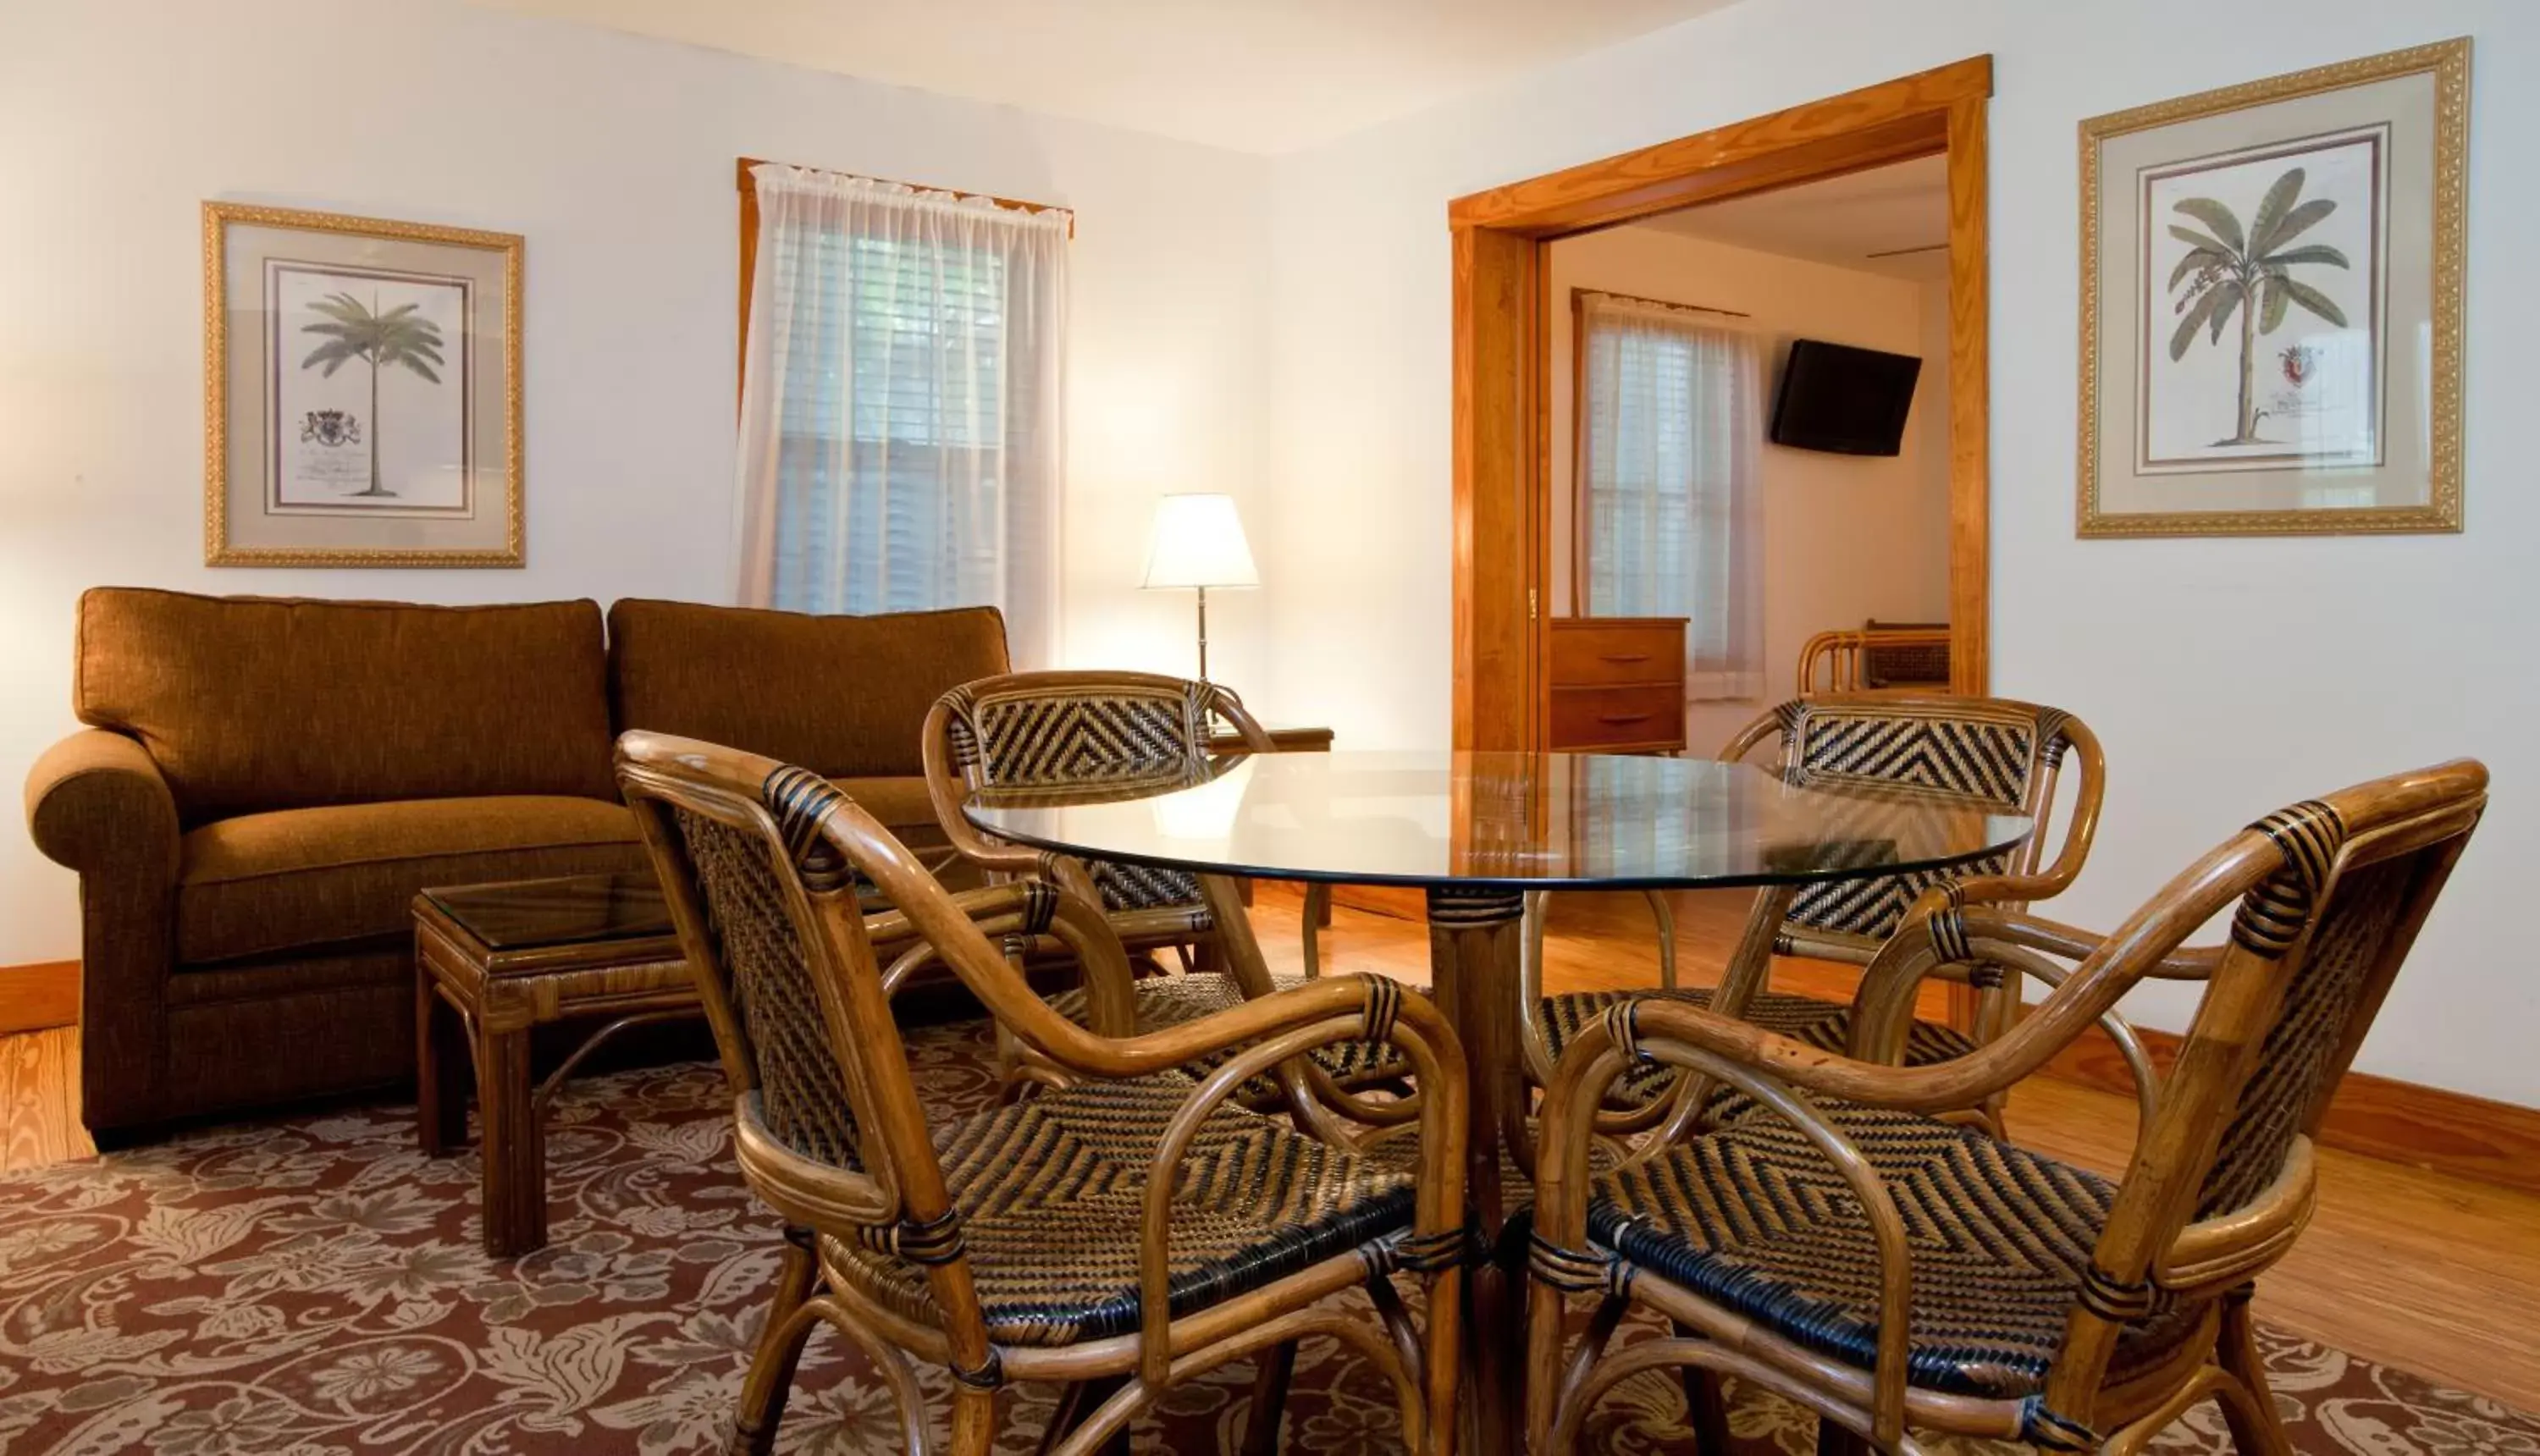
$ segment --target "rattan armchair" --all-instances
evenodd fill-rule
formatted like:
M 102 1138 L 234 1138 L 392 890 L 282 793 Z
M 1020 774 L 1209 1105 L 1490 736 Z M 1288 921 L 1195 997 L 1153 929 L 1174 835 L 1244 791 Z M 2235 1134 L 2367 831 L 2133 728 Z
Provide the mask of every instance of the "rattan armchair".
M 1879 695 L 1792 700 L 1750 723 L 1721 753 L 1722 760 L 1744 761 L 1771 744 L 1774 770 L 1792 785 L 1870 786 L 1979 804 L 2034 818 L 2038 829 L 2017 849 L 1960 868 L 1825 883 L 1798 892 L 1774 937 L 1774 952 L 1867 965 L 1895 931 L 1918 896 L 1944 883 L 1961 904 L 2020 909 L 2063 892 L 2078 875 L 2091 848 L 2104 791 L 2105 764 L 2097 739 L 2080 720 L 2061 710 L 2002 699 Z M 1761 982 L 1770 960 L 1761 953 L 1741 958 L 1747 975 L 1713 989 L 1674 990 L 1670 957 L 1660 990 L 1540 994 L 1540 946 L 1529 946 L 1521 991 L 1541 1011 L 1524 1049 L 1535 1080 L 1549 1081 L 1552 1062 L 1588 1027 L 1624 999 L 1651 995 L 1724 1012 L 1829 1051 L 1840 1051 L 1851 1039 L 1852 1009 L 1820 999 L 1770 991 Z M 2020 1005 L 2019 974 L 2004 967 L 1978 966 L 1944 973 L 1972 980 L 1979 991 L 1972 1034 L 1934 1020 L 1911 1024 L 1908 1065 L 1926 1065 L 1965 1055 L 2004 1030 Z M 2068 753 L 2080 765 L 2073 816 L 2053 863 L 2044 863 L 2058 781 Z M 1675 1078 L 1661 1068 L 1643 1068 L 1615 1088 L 1618 1105 L 1649 1109 Z M 1999 1122 L 1999 1102 L 1978 1112 Z
M 1255 956 L 1235 953 L 1194 876 L 1178 871 L 1055 855 L 1001 842 L 979 831 L 961 812 L 965 797 L 980 789 L 1160 791 L 1203 782 L 1211 765 L 1210 739 L 1222 722 L 1253 752 L 1275 752 L 1272 740 L 1230 688 L 1156 674 L 1113 671 L 1047 671 L 1007 674 L 967 683 L 939 699 L 923 728 L 922 759 L 939 821 L 954 851 L 993 879 L 1042 879 L 1100 904 L 1114 933 L 1132 952 L 1168 948 L 1185 953 L 1186 973 L 1138 980 L 1136 1025 L 1152 1031 L 1224 1010 L 1246 999 L 1300 986 L 1318 971 L 1317 926 L 1329 889 L 1310 887 L 1303 914 L 1306 977 L 1273 977 Z M 1377 1043 L 1352 1042 L 1318 1048 L 1309 1060 L 1332 1089 L 1398 1079 L 1409 1069 Z M 1266 1075 L 1244 1088 L 1244 1101 L 1258 1107 L 1288 1096 Z M 1085 1021 L 1086 993 L 1066 990 L 1049 999 L 1063 1014 Z
M 1010 1381 L 1063 1381 L 1081 1419 L 1044 1448 L 1068 1456 L 1098 1450 L 1166 1388 L 1227 1362 L 1256 1354 L 1282 1371 L 1300 1338 L 1332 1336 L 1391 1377 L 1411 1447 L 1446 1452 L 1452 1440 L 1462 1221 L 1466 1074 L 1460 1048 L 1435 1008 L 1385 980 L 1337 976 L 1142 1036 L 1130 1034 L 1135 1010 L 1127 954 L 1097 909 L 1044 880 L 1021 881 L 955 902 L 896 840 L 825 779 L 754 755 L 666 735 L 630 732 L 618 742 L 618 776 L 662 878 L 733 1088 L 741 1173 L 790 1230 L 778 1287 L 741 1399 L 733 1449 L 769 1451 L 805 1341 L 826 1323 L 871 1358 L 894 1396 L 909 1451 L 929 1449 L 915 1361 L 952 1372 L 951 1451 L 975 1456 L 991 1447 L 997 1391 Z M 1000 1021 L 1061 1075 L 952 1126 L 930 1128 L 896 1028 L 856 884 L 875 888 Z M 1386 1043 L 1417 1073 L 1417 1157 L 1380 1162 L 1229 1104 L 1241 1082 L 1309 1049 L 1358 1038 Z M 998 936 L 1058 936 L 1086 965 L 1089 1029 L 1029 992 L 995 943 Z M 1415 1326 L 1392 1278 L 1408 1272 L 1425 1282 L 1426 1322 Z M 1331 1296 L 1363 1288 L 1378 1318 L 1351 1313 Z M 1175 1071 L 1204 1056 L 1220 1059 L 1204 1077 Z M 1275 1400 L 1253 1418 L 1276 1427 Z
M 1908 1428 L 2131 1454 L 2201 1399 L 2217 1396 L 2242 1453 L 2289 1454 L 2251 1337 L 2251 1283 L 2290 1248 L 2315 1208 L 2312 1140 L 2333 1092 L 2486 804 L 2486 769 L 2464 760 L 2366 784 L 2272 813 L 2196 862 L 2105 939 L 2023 914 L 1930 896 L 1866 975 L 1849 1057 L 1675 1002 L 1622 1003 L 1575 1040 L 1547 1096 L 1531 1272 L 1530 1421 L 1539 1456 L 1568 1451 L 1588 1408 L 1620 1378 L 1658 1367 L 1735 1375 L 1812 1408 L 1833 1436 L 1820 1449 L 1918 1450 Z M 2203 981 L 2203 999 L 2172 1072 L 2144 1084 L 2143 1119 L 2129 1173 L 2114 1182 L 1942 1120 L 2027 1077 L 2147 977 Z M 1937 966 L 1974 961 L 2017 969 L 2073 961 L 2041 1005 L 1992 1043 L 1940 1067 L 1897 1066 L 1918 983 Z M 1607 1086 L 1642 1062 L 1697 1073 L 1741 1092 L 1735 1114 L 1707 1134 L 1640 1144 L 1620 1164 L 1591 1174 L 1588 1154 Z M 1675 1320 L 1677 1336 L 1605 1350 L 1621 1313 L 1637 1302 Z M 1575 1292 L 1601 1296 L 1586 1339 L 1565 1358 L 1561 1314 Z M 2236 902 L 2225 944 L 2182 950 L 2183 940 Z M 1693 1404 L 1717 1430 L 1717 1398 Z

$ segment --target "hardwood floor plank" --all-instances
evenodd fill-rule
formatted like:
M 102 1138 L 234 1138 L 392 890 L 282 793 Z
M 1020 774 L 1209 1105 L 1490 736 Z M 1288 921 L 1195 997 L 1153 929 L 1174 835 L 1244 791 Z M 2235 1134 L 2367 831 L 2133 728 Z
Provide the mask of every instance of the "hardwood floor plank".
M 95 1150 L 79 1118 L 78 1089 L 80 1083 L 78 1028 L 58 1027 L 35 1032 L 0 1036 L 0 1173 L 88 1155 Z

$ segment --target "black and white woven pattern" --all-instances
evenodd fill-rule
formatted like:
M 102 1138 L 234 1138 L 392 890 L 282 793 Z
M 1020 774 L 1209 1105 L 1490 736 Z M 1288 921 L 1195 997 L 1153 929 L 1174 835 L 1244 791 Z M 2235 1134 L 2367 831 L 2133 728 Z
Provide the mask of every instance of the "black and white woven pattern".
M 704 908 L 714 971 L 737 1014 L 754 1075 L 760 1120 L 777 1139 L 795 1151 L 844 1169 L 862 1166 L 856 1125 L 808 960 L 787 906 L 771 845 L 744 831 L 682 808 L 672 815 Z M 804 846 L 788 846 L 799 874 Z
M 2016 1397 L 2036 1393 L 2059 1348 L 2116 1191 L 2105 1179 L 1971 1131 L 1906 1112 L 1820 1101 L 1827 1118 L 1866 1155 L 1889 1190 L 1906 1224 L 1914 1282 L 1908 1378 L 1919 1387 L 1985 1397 Z M 1867 1369 L 1875 1362 L 1880 1267 L 1870 1223 L 1849 1186 L 1803 1134 L 1777 1116 L 1757 1111 L 1641 1165 L 1591 1180 L 1590 1241 L 1824 1354 Z M 2197 1330 L 2199 1307 L 2158 1294 L 2120 1334 L 2111 1378 L 2151 1365 Z
M 2264 1192 L 2282 1170 L 2284 1157 L 2342 1069 L 2336 1061 L 2359 1012 L 2369 1013 L 2360 1003 L 2403 923 L 2403 914 L 2419 866 L 2413 855 L 2349 869 L 2337 879 L 2288 984 L 2276 1018 L 2264 1037 L 2257 1067 L 2251 1072 L 2201 1193 L 2199 1216 L 2211 1216 L 2238 1210 Z
M 1953 798 L 1979 800 L 2011 810 L 2025 802 L 2037 753 L 2037 727 L 2033 714 L 2000 712 L 1991 705 L 1971 701 L 1964 709 L 1914 705 L 1823 704 L 1803 701 L 1786 723 L 1786 772 L 1799 784 L 1860 784 L 1925 790 Z
M 1784 778 L 1804 787 L 1859 786 L 1929 795 L 2013 812 L 2027 809 L 2044 767 L 2062 752 L 2064 713 L 1974 699 L 1943 703 L 1821 702 L 1798 699 L 1777 709 L 1784 739 Z M 1882 939 L 1891 935 L 1916 897 L 1933 884 L 1965 877 L 2010 872 L 2019 852 L 2010 851 L 1950 868 L 1809 885 L 1795 898 L 1788 920 L 1804 929 Z
M 949 694 L 955 761 L 974 787 L 1030 788 L 1098 787 L 1121 790 L 1182 788 L 1205 763 L 1216 689 L 1191 681 L 1156 690 L 1122 686 L 1099 689 L 1006 688 L 977 694 L 965 687 Z M 1141 910 L 1198 904 L 1201 892 L 1193 876 L 1177 871 L 1094 860 L 1086 866 L 1108 911 Z
M 1150 1166 L 1171 1118 L 1195 1084 L 1177 1073 L 1140 1080 L 1087 1083 L 980 1112 L 944 1131 L 938 1151 L 964 1236 L 967 1263 L 992 1342 L 1044 1347 L 1107 1337 L 1138 1329 L 1140 1229 Z M 1389 1246 L 1410 1230 L 1416 1195 L 1413 1174 L 1359 1158 L 1239 1108 L 1223 1107 L 1201 1127 L 1173 1176 L 1168 1300 L 1176 1316 L 1207 1306 L 1357 1248 L 1377 1268 L 1394 1258 Z M 937 1317 L 921 1265 L 899 1254 L 834 1239 L 826 1244 L 832 1266 L 870 1294 L 912 1319 L 932 1323 Z

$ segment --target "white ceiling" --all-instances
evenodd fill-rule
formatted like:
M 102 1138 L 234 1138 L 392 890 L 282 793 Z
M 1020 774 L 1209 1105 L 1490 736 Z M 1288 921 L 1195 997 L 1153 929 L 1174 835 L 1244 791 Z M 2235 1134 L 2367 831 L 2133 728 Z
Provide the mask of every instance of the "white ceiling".
M 1945 243 L 1947 228 L 1945 157 L 1934 156 L 1793 187 L 1688 208 L 1634 224 L 1740 246 L 1920 280 L 1946 276 L 1946 248 L 1910 252 Z
M 567 20 L 1250 152 L 1275 153 L 1315 145 L 1555 59 L 1610 44 L 1733 2 L 1723 0 L 473 0 L 484 6 Z

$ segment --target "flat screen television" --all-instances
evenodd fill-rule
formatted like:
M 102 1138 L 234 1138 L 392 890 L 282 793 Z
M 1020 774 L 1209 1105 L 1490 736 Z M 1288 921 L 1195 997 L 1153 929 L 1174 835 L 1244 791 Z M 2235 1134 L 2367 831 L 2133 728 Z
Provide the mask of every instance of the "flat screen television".
M 1897 455 L 1922 362 L 1919 358 L 1800 338 L 1792 344 L 1772 413 L 1769 438 L 1773 443 L 1800 449 L 1860 455 Z

